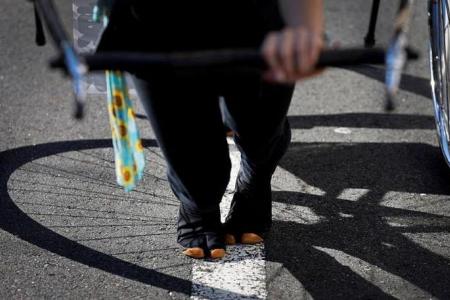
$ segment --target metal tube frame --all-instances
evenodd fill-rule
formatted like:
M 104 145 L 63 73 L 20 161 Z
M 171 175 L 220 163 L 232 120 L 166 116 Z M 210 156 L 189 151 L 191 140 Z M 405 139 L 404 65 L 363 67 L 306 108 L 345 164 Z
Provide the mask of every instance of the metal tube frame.
M 376 41 L 375 38 L 375 34 L 380 4 L 381 0 L 373 0 L 372 5 L 370 21 L 368 31 L 364 39 L 365 44 L 364 42 L 365 47 L 370 48 L 374 46 Z
M 432 96 L 433 100 L 435 121 L 439 144 L 446 163 L 450 167 L 449 130 L 450 126 L 449 119 L 449 105 L 448 86 L 450 74 L 448 72 L 449 60 L 447 48 L 450 47 L 448 38 L 445 37 L 446 33 L 445 31 L 449 24 L 449 5 L 447 0 L 429 0 L 429 18 L 430 39 L 429 52 Z

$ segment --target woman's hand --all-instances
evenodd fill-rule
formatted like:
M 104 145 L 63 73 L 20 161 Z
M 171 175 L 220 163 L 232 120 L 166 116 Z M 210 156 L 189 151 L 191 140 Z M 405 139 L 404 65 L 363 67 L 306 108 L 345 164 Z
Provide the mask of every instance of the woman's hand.
M 298 80 L 318 74 L 321 70 L 314 69 L 324 44 L 323 38 L 323 34 L 311 31 L 304 26 L 299 26 L 295 27 L 287 27 L 280 31 L 272 32 L 267 35 L 262 47 L 263 55 L 270 69 L 264 74 L 264 78 L 269 81 L 281 83 L 292 83 Z

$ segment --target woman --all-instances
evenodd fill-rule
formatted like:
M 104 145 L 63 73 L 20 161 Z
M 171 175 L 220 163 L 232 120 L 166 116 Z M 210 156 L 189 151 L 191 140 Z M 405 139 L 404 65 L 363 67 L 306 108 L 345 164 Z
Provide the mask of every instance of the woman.
M 178 224 L 178 242 L 185 247 L 184 254 L 196 258 L 222 258 L 225 254 L 225 244 L 241 243 L 252 244 L 261 242 L 271 223 L 271 178 L 278 162 L 285 152 L 290 141 L 290 129 L 286 117 L 295 81 L 314 72 L 313 68 L 322 47 L 323 25 L 323 13 L 322 0 L 254 0 L 207 0 L 187 1 L 175 0 L 155 1 L 133 0 L 117 0 L 111 14 L 110 23 L 102 37 L 98 51 L 135 51 L 162 52 L 207 50 L 227 48 L 260 48 L 270 68 L 264 75 L 224 68 L 215 70 L 193 69 L 162 69 L 152 73 L 142 72 L 134 74 L 134 81 L 168 165 L 168 178 L 173 192 L 180 201 Z M 236 144 L 241 153 L 241 164 L 231 208 L 225 224 L 221 224 L 219 204 L 229 180 L 229 173 L 231 167 L 223 125 L 223 121 L 233 130 Z M 186 134 L 186 125 L 193 134 Z M 219 105 L 220 95 L 225 100 Z

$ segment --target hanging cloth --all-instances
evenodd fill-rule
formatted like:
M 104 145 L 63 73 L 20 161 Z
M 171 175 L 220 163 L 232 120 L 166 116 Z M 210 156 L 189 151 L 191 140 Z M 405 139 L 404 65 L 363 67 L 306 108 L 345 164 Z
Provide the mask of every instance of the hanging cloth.
M 127 191 L 131 191 L 142 177 L 145 164 L 143 146 L 140 138 L 132 103 L 129 97 L 125 74 L 120 71 L 114 71 L 108 70 L 106 73 L 108 110 L 114 151 L 116 176 L 118 184 L 123 187 Z M 93 17 L 94 21 L 102 22 L 105 27 L 108 21 L 108 17 L 112 4 L 113 0 L 98 0 L 97 4 L 94 8 Z

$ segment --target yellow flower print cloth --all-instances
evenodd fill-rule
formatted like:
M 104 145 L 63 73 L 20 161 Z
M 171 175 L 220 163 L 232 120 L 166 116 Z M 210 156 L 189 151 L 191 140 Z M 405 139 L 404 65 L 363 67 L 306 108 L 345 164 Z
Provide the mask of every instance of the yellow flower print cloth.
M 145 164 L 144 153 L 142 144 L 136 123 L 135 114 L 128 93 L 128 89 L 124 73 L 119 71 L 106 71 L 107 93 L 108 110 L 111 129 L 115 160 L 115 167 L 117 180 L 118 184 L 124 187 L 125 191 L 131 191 L 142 177 Z M 93 10 L 93 20 L 96 22 L 102 22 L 105 28 L 107 25 L 109 16 L 114 0 L 98 0 Z
M 117 181 L 119 185 L 123 186 L 126 191 L 131 191 L 142 177 L 145 164 L 144 153 L 142 144 L 136 122 L 135 114 L 128 93 L 128 89 L 125 77 L 123 73 L 119 71 L 106 71 L 108 111 L 109 115 L 115 159 L 115 166 Z

